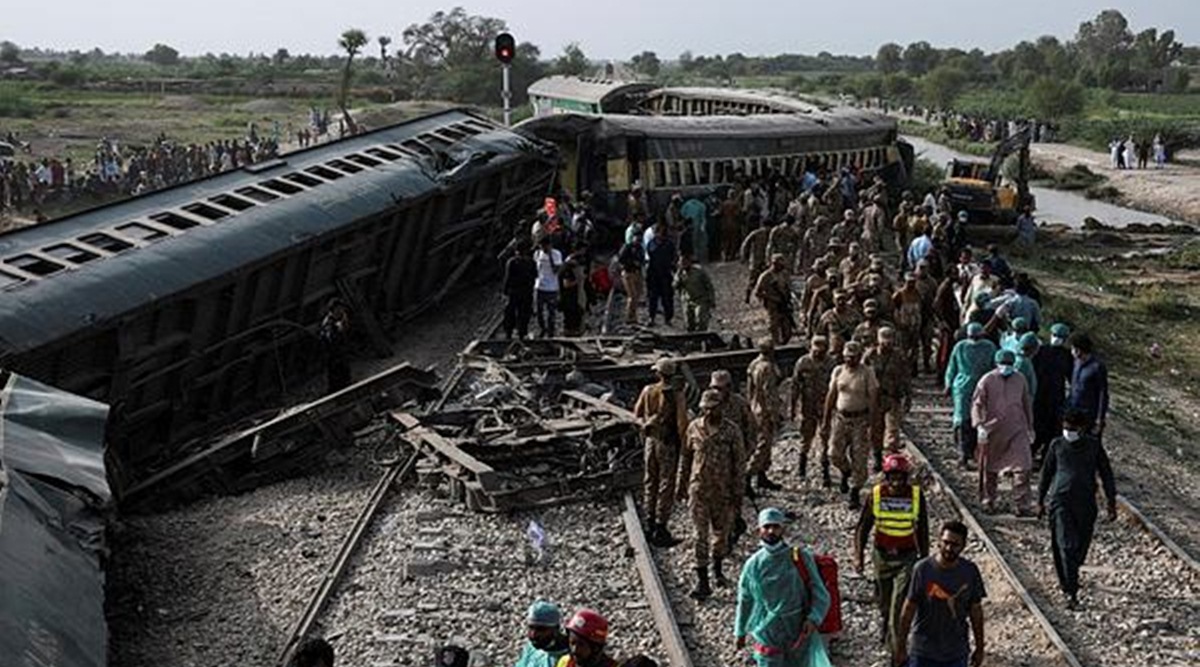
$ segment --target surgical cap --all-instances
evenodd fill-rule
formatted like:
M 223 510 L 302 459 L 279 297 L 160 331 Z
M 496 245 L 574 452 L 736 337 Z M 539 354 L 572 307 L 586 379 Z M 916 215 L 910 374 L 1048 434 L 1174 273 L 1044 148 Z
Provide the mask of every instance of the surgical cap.
M 1012 320 L 1012 328 L 1015 330 L 1026 330 L 1029 328 L 1028 321 L 1023 317 L 1017 317 Z
M 1002 349 L 996 352 L 994 356 L 994 362 L 998 365 L 1013 365 L 1015 362 L 1015 355 L 1012 350 Z
M 966 328 L 966 332 L 969 337 L 975 338 L 984 335 L 984 329 L 983 325 L 977 322 L 970 322 Z
M 762 509 L 758 516 L 758 525 L 761 527 L 774 524 L 777 525 L 784 525 L 787 521 L 786 516 L 782 510 L 772 507 Z
M 1032 346 L 1035 347 L 1040 346 L 1041 342 L 1035 332 L 1027 332 L 1020 337 L 1019 342 L 1022 349 Z
M 1070 334 L 1070 327 L 1063 323 L 1055 323 L 1050 329 L 1052 336 L 1066 339 Z
M 529 607 L 527 615 L 527 621 L 528 625 L 541 627 L 556 627 L 560 625 L 562 620 L 561 613 L 558 607 L 552 603 L 542 600 L 537 600 Z

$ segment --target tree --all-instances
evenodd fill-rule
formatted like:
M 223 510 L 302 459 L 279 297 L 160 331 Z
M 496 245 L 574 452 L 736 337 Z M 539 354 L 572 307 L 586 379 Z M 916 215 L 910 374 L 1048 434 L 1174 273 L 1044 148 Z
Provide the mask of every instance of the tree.
M 655 52 L 651 51 L 645 51 L 632 57 L 630 63 L 631 67 L 638 73 L 650 78 L 658 77 L 661 67 L 661 63 Z
M 271 59 L 273 65 L 280 67 L 285 66 L 291 58 L 290 52 L 286 48 L 280 47 L 274 54 Z
M 356 129 L 349 115 L 347 106 L 352 75 L 352 64 L 354 58 L 368 42 L 367 35 L 360 29 L 352 28 L 344 31 L 338 40 L 338 44 L 347 54 L 342 73 L 338 104 L 352 132 Z
M 902 56 L 905 71 L 914 76 L 921 76 L 932 70 L 939 62 L 939 53 L 928 42 L 920 41 L 908 45 L 904 50 Z
M 1039 118 L 1047 120 L 1057 120 L 1080 114 L 1084 108 L 1086 100 L 1084 87 L 1074 81 L 1062 81 L 1049 77 L 1040 77 L 1028 88 L 1025 95 L 1026 104 Z
M 904 65 L 903 58 L 903 48 L 898 44 L 889 42 L 879 47 L 875 60 L 876 69 L 881 73 L 885 75 L 895 74 L 901 71 Z
M 902 72 L 883 76 L 883 93 L 885 97 L 891 100 L 902 101 L 908 98 L 912 93 L 914 89 L 914 80 Z
M 0 63 L 10 66 L 19 64 L 21 61 L 20 55 L 21 51 L 18 45 L 10 41 L 4 41 L 0 43 Z
M 1131 47 L 1135 39 L 1121 11 L 1110 9 L 1101 12 L 1095 19 L 1081 23 L 1076 35 L 1074 46 L 1080 56 L 1082 69 L 1081 76 L 1088 80 L 1093 80 L 1100 85 L 1116 89 L 1124 87 L 1129 80 Z
M 572 42 L 564 47 L 562 55 L 555 60 L 552 66 L 552 71 L 557 74 L 572 76 L 584 76 L 591 68 L 590 63 L 578 43 Z
M 680 69 L 685 72 L 690 72 L 696 67 L 696 60 L 691 50 L 684 50 L 678 57 L 678 61 Z
M 386 35 L 382 35 L 377 38 L 377 40 L 380 50 L 380 58 L 383 68 L 386 69 L 389 61 L 388 47 L 392 42 L 392 38 Z
M 173 66 L 179 64 L 179 52 L 175 49 L 167 45 L 159 43 L 143 55 L 143 59 L 153 64 L 161 66 Z
M 952 108 L 953 102 L 965 87 L 969 77 L 960 70 L 952 67 L 940 66 L 927 73 L 921 81 L 921 88 L 922 96 L 926 104 L 934 109 L 943 110 Z
M 407 47 L 406 54 L 417 66 L 430 70 L 475 65 L 491 59 L 494 36 L 507 31 L 507 24 L 501 19 L 479 16 L 468 15 L 462 7 L 457 7 L 449 12 L 438 11 L 424 24 L 411 24 L 403 31 L 401 38 Z

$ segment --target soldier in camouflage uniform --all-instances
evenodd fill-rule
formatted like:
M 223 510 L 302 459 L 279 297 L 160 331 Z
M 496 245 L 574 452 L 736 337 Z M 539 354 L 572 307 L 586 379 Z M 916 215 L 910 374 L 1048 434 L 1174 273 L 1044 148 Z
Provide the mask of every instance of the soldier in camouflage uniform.
M 917 365 L 921 349 L 920 339 L 923 323 L 923 302 L 915 274 L 906 273 L 903 286 L 895 292 L 892 298 L 899 338 L 899 345 L 910 362 L 912 375 L 917 375 Z
M 864 320 L 854 329 L 853 340 L 858 342 L 868 351 L 876 345 L 879 330 L 886 327 L 894 329 L 894 325 L 890 322 L 883 320 L 880 316 L 879 302 L 875 299 L 870 298 L 863 301 L 863 308 Z
M 694 264 L 691 254 L 685 254 L 680 257 L 679 266 L 674 278 L 674 287 L 682 296 L 687 332 L 700 332 L 708 330 L 712 311 L 716 304 L 716 292 L 710 276 L 700 265 Z
M 747 392 L 752 412 L 755 418 L 757 441 L 750 458 L 747 474 L 755 476 L 758 490 L 777 490 L 782 487 L 769 479 L 767 474 L 771 466 L 773 447 L 780 423 L 780 374 L 774 359 L 774 345 L 772 339 L 766 338 L 758 342 L 759 355 L 749 365 L 747 371 Z M 745 482 L 748 496 L 755 497 L 748 476 Z
M 783 255 L 786 272 L 791 275 L 796 269 L 797 253 L 799 249 L 801 238 L 796 228 L 794 217 L 788 216 L 783 223 L 772 229 L 768 240 L 767 255 L 772 256 L 778 254 Z
M 760 276 L 767 268 L 767 250 L 770 234 L 770 220 L 763 219 L 759 227 L 750 232 L 745 238 L 742 243 L 739 254 L 742 261 L 748 263 L 749 268 L 748 275 L 748 280 L 745 291 L 745 302 L 749 303 L 750 298 Z
M 781 345 L 786 344 L 794 334 L 793 302 L 790 284 L 790 275 L 786 267 L 786 258 L 781 254 L 772 255 L 770 268 L 761 275 L 755 289 L 755 295 L 762 303 L 768 317 L 769 330 L 775 343 Z
M 810 351 L 797 361 L 793 370 L 789 405 L 791 419 L 798 422 L 801 439 L 801 451 L 799 473 L 801 480 L 806 479 L 808 458 L 815 442 L 820 453 L 823 482 L 826 489 L 831 485 L 829 457 L 823 443 L 826 433 L 819 427 L 832 372 L 837 363 L 828 353 L 828 340 L 823 336 L 814 336 L 810 341 Z
M 845 291 L 839 290 L 834 293 L 834 307 L 823 314 L 818 322 L 816 333 L 826 336 L 830 341 L 832 354 L 836 356 L 841 354 L 844 345 L 853 338 L 853 332 L 861 320 L 859 313 L 853 309 L 849 296 Z
M 643 388 L 634 407 L 634 414 L 640 420 L 645 441 L 644 490 L 644 511 L 650 526 L 648 541 L 657 546 L 672 547 L 680 542 L 669 533 L 668 525 L 674 503 L 677 460 L 684 435 L 689 427 L 685 393 L 682 387 L 677 386 L 676 364 L 673 360 L 664 358 L 657 361 L 653 366 L 659 381 Z
M 878 398 L 879 386 L 873 370 L 861 363 L 861 344 L 851 341 L 845 344 L 842 364 L 836 367 L 832 374 L 825 405 L 823 424 L 829 434 L 827 449 L 830 460 L 841 472 L 841 492 L 848 493 L 849 506 L 856 511 L 860 506 L 860 491 L 867 478 L 867 460 L 871 448 L 870 428 Z
M 869 252 L 876 252 L 883 249 L 883 241 L 888 225 L 887 213 L 884 204 L 884 198 L 882 194 L 872 197 L 871 203 L 863 212 L 863 241 Z
M 722 571 L 722 563 L 728 552 L 728 541 L 741 500 L 740 486 L 745 463 L 743 437 L 740 430 L 732 420 L 725 418 L 720 393 L 711 389 L 705 391 L 700 400 L 701 416 L 693 420 L 688 427 L 681 454 L 677 486 L 680 500 L 688 500 L 694 531 L 694 553 L 697 585 L 690 595 L 699 600 L 712 595 L 707 571 L 711 555 L 714 583 L 721 587 L 729 584 Z
M 836 269 L 830 268 L 826 269 L 824 284 L 813 292 L 809 301 L 806 312 L 810 335 L 826 335 L 820 328 L 821 320 L 825 313 L 835 307 L 834 296 L 836 292 L 840 291 L 841 278 Z
M 872 368 L 879 385 L 879 399 L 872 426 L 872 441 L 873 458 L 876 471 L 881 470 L 884 446 L 892 453 L 900 450 L 900 431 L 904 416 L 910 403 L 911 389 L 911 366 L 903 352 L 896 344 L 896 331 L 890 327 L 882 327 L 877 334 L 877 344 L 863 357 L 863 364 Z
M 725 370 L 718 370 L 711 373 L 709 388 L 717 390 L 720 394 L 724 405 L 723 414 L 725 418 L 734 421 L 743 434 L 744 443 L 747 447 L 756 442 L 756 426 L 755 419 L 748 400 L 734 388 L 731 372 Z M 744 457 L 748 457 L 749 453 L 744 453 Z

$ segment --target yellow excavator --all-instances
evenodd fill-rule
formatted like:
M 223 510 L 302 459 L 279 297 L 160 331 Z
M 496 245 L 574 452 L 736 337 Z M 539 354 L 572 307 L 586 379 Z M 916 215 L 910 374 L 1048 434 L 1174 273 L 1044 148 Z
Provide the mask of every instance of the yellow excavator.
M 1034 207 L 1034 200 L 1028 185 L 1030 166 L 1029 146 L 1031 129 L 1027 126 L 998 144 L 990 160 L 986 162 L 953 159 L 949 162 L 943 184 L 955 215 L 966 210 L 970 223 L 994 224 L 1012 224 L 1026 205 Z M 1017 156 L 1016 170 L 1011 179 L 1002 177 L 1002 167 L 1008 157 L 1016 152 Z

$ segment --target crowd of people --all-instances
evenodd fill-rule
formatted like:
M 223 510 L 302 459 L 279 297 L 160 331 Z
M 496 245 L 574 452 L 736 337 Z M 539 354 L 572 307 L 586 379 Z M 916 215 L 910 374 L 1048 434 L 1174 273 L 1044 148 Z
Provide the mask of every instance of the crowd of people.
M 40 222 L 45 220 L 44 211 L 57 205 L 81 201 L 101 202 L 118 197 L 134 196 L 279 157 L 284 142 L 293 139 L 298 147 L 304 148 L 332 138 L 330 110 L 313 107 L 309 113 L 309 125 L 294 131 L 290 122 L 284 127 L 276 120 L 264 132 L 253 122 L 249 123 L 244 137 L 200 143 L 176 142 L 162 133 L 147 145 L 129 145 L 104 136 L 98 143 L 90 160 L 84 164 L 69 157 L 33 157 L 32 146 L 10 130 L 1 142 L 10 147 L 13 155 L 0 154 L 0 212 L 29 213 Z M 348 132 L 346 121 L 338 119 L 338 139 Z
M 113 197 L 134 196 L 259 162 L 275 158 L 279 148 L 278 137 L 260 135 L 252 124 L 246 138 L 199 143 L 179 143 L 161 135 L 146 146 L 130 146 L 108 138 L 101 139 L 97 144 L 91 160 L 82 165 L 71 158 L 44 157 L 40 159 L 0 159 L 0 211 L 9 210 L 39 213 L 49 206 L 84 199 L 102 201 Z
M 674 291 L 682 293 L 687 330 L 705 330 L 718 296 L 705 266 L 709 260 L 744 260 L 751 270 L 742 296 L 764 308 L 771 336 L 762 338 L 740 394 L 728 370 L 714 372 L 693 411 L 689 411 L 681 371 L 669 357 L 653 365 L 658 380 L 644 388 L 633 410 L 643 425 L 646 463 L 642 506 L 648 541 L 661 549 L 680 544 L 670 525 L 688 524 L 695 572 L 694 598 L 705 600 L 716 586 L 737 586 L 738 602 L 734 639 L 760 665 L 824 665 L 822 635 L 837 609 L 836 583 L 819 563 L 826 556 L 786 545 L 786 526 L 804 516 L 767 508 L 758 515 L 759 551 L 742 565 L 735 585 L 725 571 L 744 528 L 745 502 L 783 487 L 772 475 L 772 453 L 785 420 L 794 420 L 800 437 L 799 484 L 810 484 L 809 456 L 819 458 L 819 473 L 810 482 L 837 492 L 858 515 L 853 562 L 860 571 L 869 549 L 884 632 L 881 638 L 895 665 L 980 665 L 984 654 L 983 582 L 976 567 L 961 556 L 968 530 L 957 521 L 944 524 L 930 544 L 927 502 L 902 451 L 899 428 L 912 404 L 913 379 L 925 372 L 939 380 L 950 403 L 961 467 L 978 473 L 980 505 L 989 514 L 1005 510 L 998 489 L 1001 476 L 1012 476 L 1009 512 L 1019 516 L 1049 516 L 1053 559 L 1067 606 L 1078 606 L 1079 577 L 1097 517 L 1097 477 L 1104 485 L 1110 518 L 1115 512 L 1113 474 L 1102 443 L 1108 404 L 1107 372 L 1088 334 L 1044 319 L 1039 288 L 993 245 L 979 252 L 967 244 L 962 221 L 933 192 L 920 202 L 907 191 L 895 199 L 877 178 L 860 190 L 860 176 L 848 170 L 787 183 L 785 179 L 748 181 L 712 201 L 675 197 L 661 214 L 652 214 L 639 188 L 630 193 L 628 223 L 620 250 L 607 262 L 589 250 L 594 232 L 587 204 L 573 205 L 566 197 L 513 240 L 506 269 L 507 333 L 525 337 L 535 304 L 542 336 L 553 336 L 555 312 L 563 312 L 567 336 L 580 333 L 582 310 L 624 302 L 625 322 L 673 325 Z M 810 350 L 790 369 L 777 368 L 775 347 L 804 335 Z M 785 370 L 790 370 L 790 391 L 782 393 Z M 682 522 L 675 506 L 687 503 Z
M 1156 169 L 1162 169 L 1167 164 L 1167 154 L 1166 147 L 1160 135 L 1156 134 L 1152 139 L 1141 138 L 1137 139 L 1131 135 L 1123 140 L 1119 137 L 1114 138 L 1109 144 L 1111 166 L 1115 169 L 1146 169 L 1152 158 Z

